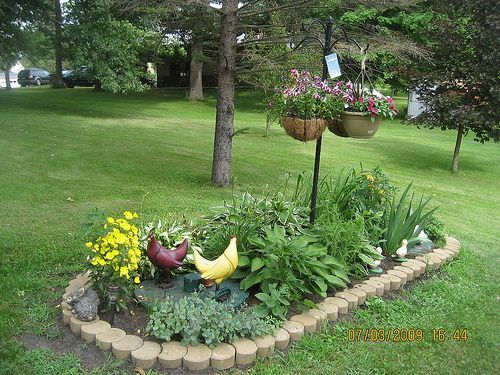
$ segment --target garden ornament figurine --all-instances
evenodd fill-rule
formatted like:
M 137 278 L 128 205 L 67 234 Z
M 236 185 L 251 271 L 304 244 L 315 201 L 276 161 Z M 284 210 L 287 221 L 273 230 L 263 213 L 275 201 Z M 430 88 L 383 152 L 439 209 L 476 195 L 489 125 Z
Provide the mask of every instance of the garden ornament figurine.
M 230 243 L 222 255 L 212 261 L 207 260 L 200 255 L 195 249 L 194 252 L 194 263 L 202 278 L 206 280 L 213 280 L 216 285 L 216 291 L 218 291 L 221 283 L 233 274 L 238 264 L 237 241 L 236 236 L 232 236 Z
M 373 261 L 373 265 L 368 265 L 369 268 L 369 272 L 376 274 L 380 274 L 384 271 L 378 266 L 381 264 L 381 260 L 379 259 Z M 381 247 L 377 247 L 376 250 L 377 253 L 381 256 L 382 256 L 382 249 Z
M 408 241 L 405 239 L 403 239 L 402 244 L 402 246 L 396 250 L 396 254 L 397 256 L 395 259 L 395 261 L 400 262 L 406 262 L 407 260 L 405 257 L 407 253 L 407 247 Z
M 183 261 L 186 256 L 188 248 L 188 240 L 185 238 L 179 247 L 170 250 L 161 245 L 159 241 L 155 238 L 153 230 L 151 230 L 148 236 L 149 240 L 147 248 L 147 255 L 152 264 L 159 268 L 162 272 L 162 276 L 160 278 L 160 287 L 165 289 L 173 286 L 171 279 L 171 270 L 182 266 Z
M 80 287 L 69 293 L 66 299 L 67 303 L 72 306 L 72 313 L 74 313 L 79 320 L 84 321 L 91 321 L 97 319 L 98 306 L 100 301 L 98 296 L 96 292 L 92 289 L 88 287 Z

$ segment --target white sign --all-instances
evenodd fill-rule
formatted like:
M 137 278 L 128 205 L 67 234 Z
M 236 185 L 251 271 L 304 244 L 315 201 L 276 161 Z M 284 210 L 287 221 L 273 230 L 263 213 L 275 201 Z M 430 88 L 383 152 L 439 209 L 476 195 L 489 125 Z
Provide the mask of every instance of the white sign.
M 333 53 L 324 57 L 327 64 L 328 71 L 330 78 L 335 78 L 341 76 L 341 71 L 337 55 L 336 53 Z

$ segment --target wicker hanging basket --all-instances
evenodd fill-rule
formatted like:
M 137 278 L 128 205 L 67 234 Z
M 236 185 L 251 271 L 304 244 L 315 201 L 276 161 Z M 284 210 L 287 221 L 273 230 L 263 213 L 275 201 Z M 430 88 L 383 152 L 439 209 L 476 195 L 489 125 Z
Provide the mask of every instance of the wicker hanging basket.
M 285 130 L 287 134 L 293 138 L 304 142 L 313 140 L 317 139 L 321 136 L 324 131 L 326 127 L 326 121 L 320 118 L 303 119 L 298 117 L 283 117 L 281 121 L 281 125 Z
M 337 118 L 329 120 L 327 120 L 327 125 L 329 130 L 334 134 L 340 137 L 349 137 L 343 126 L 342 119 L 343 118 L 338 117 Z

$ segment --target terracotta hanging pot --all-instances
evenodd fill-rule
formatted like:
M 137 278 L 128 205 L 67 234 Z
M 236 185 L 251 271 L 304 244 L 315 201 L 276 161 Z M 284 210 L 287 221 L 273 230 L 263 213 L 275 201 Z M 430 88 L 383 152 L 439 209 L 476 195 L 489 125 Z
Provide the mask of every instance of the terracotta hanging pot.
M 329 130 L 334 134 L 340 137 L 349 137 L 343 126 L 342 119 L 338 117 L 334 119 L 327 120 L 327 125 Z
M 359 112 L 342 112 L 342 124 L 344 129 L 348 136 L 354 138 L 367 139 L 372 138 L 379 128 L 381 121 L 380 116 L 375 117 L 375 121 L 372 121 L 372 117 L 363 113 Z
M 285 130 L 287 134 L 293 138 L 304 142 L 317 139 L 321 136 L 324 131 L 326 127 L 326 120 L 319 118 L 304 119 L 297 117 L 282 117 L 281 124 Z

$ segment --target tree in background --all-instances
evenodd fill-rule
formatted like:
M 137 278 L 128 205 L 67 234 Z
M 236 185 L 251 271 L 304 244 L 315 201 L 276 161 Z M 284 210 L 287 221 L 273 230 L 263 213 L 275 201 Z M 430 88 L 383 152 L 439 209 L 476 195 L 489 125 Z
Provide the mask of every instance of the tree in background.
M 415 72 L 414 86 L 420 98 L 425 104 L 425 110 L 420 116 L 408 122 L 416 125 L 444 130 L 456 130 L 457 134 L 451 170 L 457 173 L 459 166 L 459 156 L 462 138 L 470 132 L 474 133 L 474 140 L 483 143 L 491 139 L 497 142 L 500 137 L 500 84 L 498 72 L 498 66 L 500 50 L 500 18 L 497 11 L 498 0 L 452 0 L 445 2 L 434 0 L 422 2 L 422 6 L 433 11 L 432 28 L 429 27 L 425 35 L 427 46 L 432 53 L 432 64 L 426 65 L 420 64 Z
M 65 87 L 62 75 L 63 53 L 63 48 L 62 39 L 63 37 L 62 32 L 63 20 L 60 0 L 54 0 L 54 40 L 55 62 L 55 72 L 52 84 L 54 88 L 63 88 Z
M 140 57 L 157 44 L 157 33 L 140 28 L 125 19 L 117 19 L 114 14 L 113 4 L 111 0 L 70 0 L 68 8 L 67 36 L 71 42 L 72 47 L 70 50 L 75 66 L 88 66 L 91 77 L 96 83 L 96 88 L 117 93 L 144 91 L 148 87 L 141 82 L 146 73 L 145 62 Z

